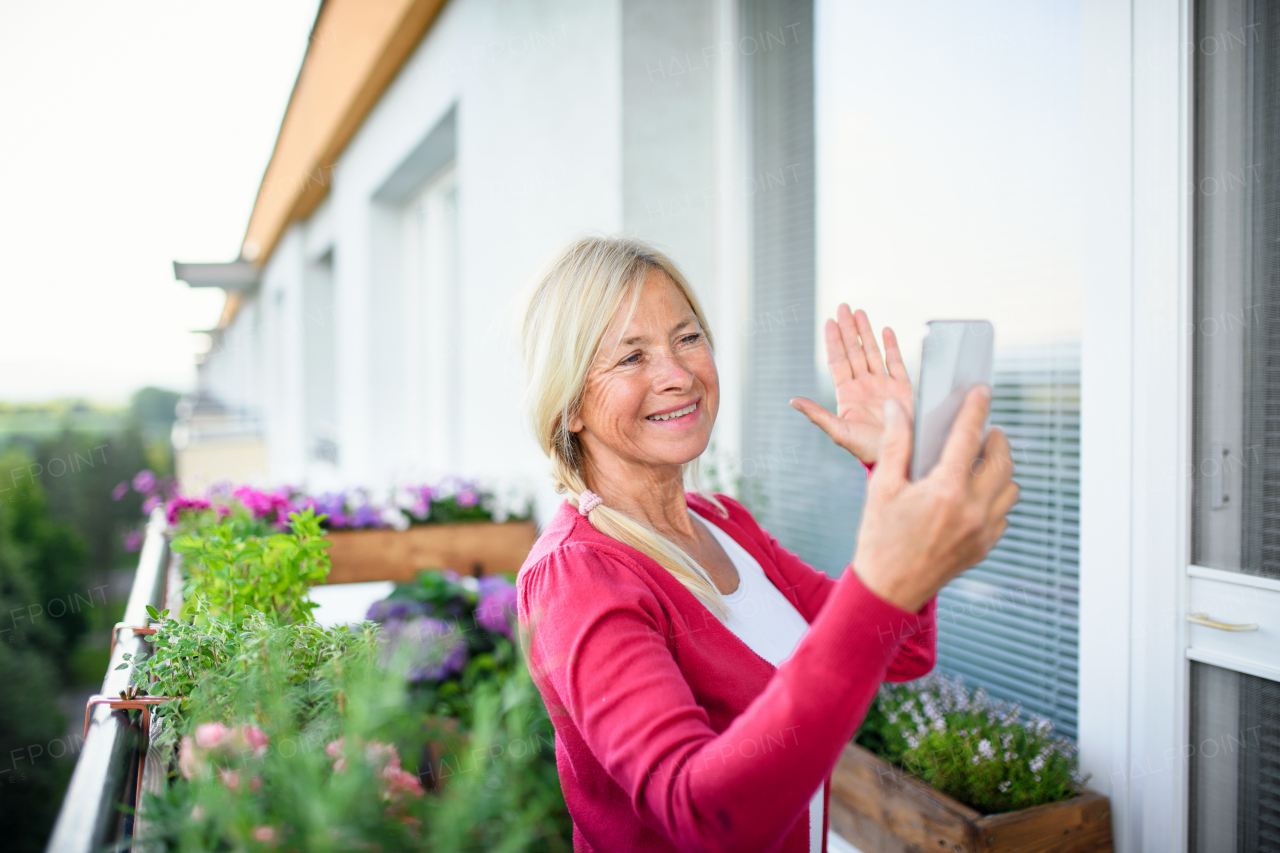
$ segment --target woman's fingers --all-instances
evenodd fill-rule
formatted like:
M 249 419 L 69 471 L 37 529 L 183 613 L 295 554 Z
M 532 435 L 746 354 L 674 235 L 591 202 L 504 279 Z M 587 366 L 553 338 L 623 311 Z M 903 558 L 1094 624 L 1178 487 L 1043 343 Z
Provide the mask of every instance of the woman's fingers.
M 805 415 L 839 445 L 844 446 L 846 442 L 844 422 L 819 404 L 806 398 L 796 397 L 789 401 L 792 406 Z
M 837 320 L 844 350 L 852 369 L 853 376 L 857 378 L 869 372 L 866 355 L 859 341 L 859 336 L 852 312 L 847 304 L 843 303 L 837 307 Z
M 884 430 L 879 457 L 873 479 L 883 471 L 885 475 L 880 482 L 898 490 L 907 483 L 908 471 L 912 448 L 912 428 L 905 412 L 897 402 L 891 399 L 885 401 L 883 410 Z
M 875 336 L 865 312 L 860 309 L 853 313 L 855 326 L 859 336 L 869 371 L 872 375 L 885 375 L 884 363 Z
M 886 362 L 889 375 L 897 379 L 909 382 L 909 375 L 902 358 L 896 336 L 891 328 L 885 326 L 883 334 Z
M 969 391 L 951 427 L 950 433 L 944 445 L 939 462 L 929 476 L 953 477 L 962 472 L 973 472 L 974 463 L 983 442 L 982 427 L 989 409 L 991 388 L 980 384 Z
M 829 319 L 824 323 L 824 333 L 829 369 L 832 375 L 834 384 L 838 387 L 845 381 L 851 381 L 854 377 L 854 372 L 844 345 L 841 332 L 836 322 Z
M 1016 483 L 1009 481 L 1004 485 L 991 506 L 989 520 L 994 521 L 1004 518 L 1017 502 L 1020 496 L 1020 489 Z

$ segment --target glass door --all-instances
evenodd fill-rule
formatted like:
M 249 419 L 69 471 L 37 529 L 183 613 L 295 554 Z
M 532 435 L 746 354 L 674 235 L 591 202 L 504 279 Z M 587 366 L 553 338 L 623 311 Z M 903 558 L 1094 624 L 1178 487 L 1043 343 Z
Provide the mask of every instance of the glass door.
M 1190 703 L 1189 848 L 1194 851 L 1280 851 L 1280 0 L 1199 0 L 1195 11 L 1194 120 L 1194 241 L 1193 372 L 1192 495 L 1192 564 L 1188 569 L 1188 656 L 1191 660 Z

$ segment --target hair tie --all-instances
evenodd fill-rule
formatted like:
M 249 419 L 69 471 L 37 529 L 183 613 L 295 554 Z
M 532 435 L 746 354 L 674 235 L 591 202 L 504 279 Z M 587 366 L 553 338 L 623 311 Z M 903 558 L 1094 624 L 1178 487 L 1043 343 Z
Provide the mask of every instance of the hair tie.
M 578 500 L 578 510 L 585 518 L 594 509 L 603 503 L 603 499 L 588 489 L 584 489 Z

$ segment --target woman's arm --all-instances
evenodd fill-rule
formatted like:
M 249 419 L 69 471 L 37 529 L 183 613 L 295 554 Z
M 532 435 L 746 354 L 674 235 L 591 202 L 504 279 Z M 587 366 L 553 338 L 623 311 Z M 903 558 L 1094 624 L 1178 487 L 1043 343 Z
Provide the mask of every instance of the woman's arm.
M 684 851 L 772 849 L 785 837 L 853 735 L 902 641 L 901 625 L 913 617 L 873 595 L 849 570 L 834 584 L 826 605 L 790 658 L 779 667 L 762 694 L 721 733 L 714 732 L 667 644 L 674 627 L 630 558 L 584 545 L 570 545 L 555 551 L 521 575 L 520 613 L 531 629 L 527 654 L 549 707 L 561 707 L 598 762 L 628 795 L 638 816 Z
M 766 555 L 771 557 L 790 588 L 795 592 L 803 615 L 812 622 L 825 605 L 838 581 L 809 565 L 796 554 L 783 546 L 761 526 L 741 503 L 726 495 L 717 495 L 730 513 L 730 519 L 757 542 Z M 936 598 L 931 598 L 917 614 L 904 614 L 906 624 L 895 627 L 901 643 L 898 653 L 888 666 L 886 681 L 907 681 L 922 677 L 932 670 L 936 660 Z M 852 572 L 852 563 L 845 568 Z M 868 465 L 869 473 L 874 465 Z

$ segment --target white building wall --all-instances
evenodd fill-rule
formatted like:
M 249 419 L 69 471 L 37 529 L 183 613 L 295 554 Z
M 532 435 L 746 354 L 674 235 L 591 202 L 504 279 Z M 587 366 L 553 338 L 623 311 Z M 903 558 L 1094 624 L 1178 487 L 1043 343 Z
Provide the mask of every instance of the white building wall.
M 309 220 L 290 227 L 264 268 L 260 288 L 244 305 L 225 337 L 232 347 L 212 354 L 203 372 L 205 386 L 227 402 L 258 408 L 263 414 L 273 480 L 327 487 L 338 484 L 378 487 L 407 479 L 456 474 L 535 487 L 543 516 L 559 501 L 547 484 L 545 461 L 523 424 L 519 408 L 520 376 L 515 334 L 521 293 L 540 267 L 566 242 L 584 232 L 612 233 L 624 230 L 621 4 L 576 0 L 537 4 L 463 0 L 449 4 L 340 158 L 332 173 L 328 198 Z M 456 312 L 457 395 L 448 414 L 459 422 L 457 455 L 446 471 L 416 465 L 417 429 L 405 392 L 405 357 L 420 348 L 405 328 L 401 257 L 403 210 L 374 200 L 375 193 L 455 105 L 458 242 Z M 306 416 L 305 325 L 303 291 L 308 265 L 332 251 L 336 359 L 338 465 L 331 473 L 315 461 Z M 689 140 L 673 134 L 668 141 L 672 151 L 687 148 Z

